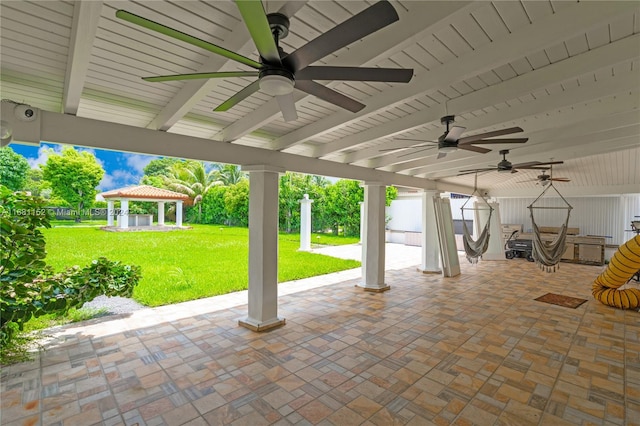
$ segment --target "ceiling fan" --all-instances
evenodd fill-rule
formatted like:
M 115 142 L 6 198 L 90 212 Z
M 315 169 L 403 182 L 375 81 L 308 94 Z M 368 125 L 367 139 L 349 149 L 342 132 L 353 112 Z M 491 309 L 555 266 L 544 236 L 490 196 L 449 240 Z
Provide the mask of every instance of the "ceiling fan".
M 437 147 L 439 151 L 437 159 L 444 158 L 446 154 L 460 149 L 481 153 L 486 153 L 492 150 L 474 145 L 492 144 L 523 143 L 527 142 L 528 138 L 486 139 L 488 138 L 515 133 L 523 132 L 523 128 L 515 127 L 498 130 L 465 137 L 460 137 L 467 128 L 459 126 L 450 126 L 454 121 L 455 115 L 447 115 L 441 118 L 441 123 L 446 125 L 446 131 L 439 137 L 437 141 L 428 141 L 412 139 L 396 139 L 423 143 L 409 146 L 405 148 L 417 148 L 428 147 L 425 150 Z M 404 148 L 393 148 L 391 149 L 383 149 L 380 151 L 390 151 Z M 421 151 L 415 151 L 407 155 L 413 154 Z M 434 144 L 438 146 L 429 146 Z
M 236 4 L 259 53 L 257 61 L 203 40 L 123 10 L 118 10 L 115 16 L 128 22 L 202 48 L 255 69 L 254 71 L 231 71 L 167 75 L 142 78 L 146 81 L 157 82 L 211 78 L 246 77 L 259 77 L 213 110 L 226 111 L 259 90 L 277 98 L 285 122 L 298 119 L 293 94 L 294 88 L 315 96 L 323 100 L 353 112 L 361 110 L 365 105 L 313 80 L 325 80 L 395 82 L 408 83 L 413 75 L 413 69 L 362 67 L 310 66 L 315 62 L 336 51 L 399 20 L 399 16 L 392 5 L 386 0 L 379 1 L 289 54 L 279 46 L 279 41 L 289 34 L 289 18 L 282 13 L 265 13 L 261 0 L 236 0 Z
M 563 161 L 558 161 L 540 162 L 536 161 L 516 164 L 513 164 L 506 159 L 506 156 L 509 152 L 509 150 L 502 150 L 499 152 L 504 158 L 498 163 L 496 167 L 483 168 L 477 169 L 461 170 L 457 176 L 469 174 L 492 171 L 497 171 L 503 173 L 516 173 L 519 169 L 538 170 L 548 170 L 552 164 L 563 164 Z
M 553 177 L 553 169 L 551 164 L 549 167 L 551 173 L 547 174 L 546 171 L 539 175 L 534 179 L 530 179 L 521 181 L 516 183 L 534 182 L 543 186 L 547 185 L 551 182 L 570 182 L 570 178 L 560 177 Z

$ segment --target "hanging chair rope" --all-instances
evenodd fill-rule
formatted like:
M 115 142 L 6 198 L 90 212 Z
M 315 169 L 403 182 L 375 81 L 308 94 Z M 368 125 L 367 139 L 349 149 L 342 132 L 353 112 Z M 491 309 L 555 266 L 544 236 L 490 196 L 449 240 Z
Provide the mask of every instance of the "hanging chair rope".
M 474 185 L 474 191 L 468 200 L 462 205 L 461 210 L 463 225 L 463 244 L 467 260 L 472 264 L 477 264 L 478 261 L 488 248 L 490 236 L 490 231 L 489 231 L 493 209 L 486 199 L 480 193 L 478 195 L 488 207 L 489 212 L 489 216 L 485 225 L 478 239 L 474 241 L 468 229 L 464 215 L 465 206 L 477 191 L 477 173 L 476 175 L 476 185 Z M 488 210 L 475 208 L 473 209 L 466 209 L 469 210 Z
M 539 267 L 547 272 L 555 272 L 564 253 L 569 220 L 572 207 L 553 185 L 551 181 L 546 189 L 528 207 L 530 214 L 533 229 L 532 250 L 532 255 L 534 260 Z M 556 238 L 552 241 L 542 241 L 541 234 L 539 228 L 535 221 L 534 214 L 534 209 L 567 209 L 567 215 L 564 223 L 561 227 Z M 565 207 L 537 207 L 533 205 L 546 193 L 549 188 L 553 188 L 567 206 Z

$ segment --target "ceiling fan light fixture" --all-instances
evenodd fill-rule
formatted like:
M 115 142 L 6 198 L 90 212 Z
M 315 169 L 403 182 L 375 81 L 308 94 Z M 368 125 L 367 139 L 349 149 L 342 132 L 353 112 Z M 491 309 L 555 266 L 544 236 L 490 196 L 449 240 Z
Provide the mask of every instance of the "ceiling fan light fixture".
M 269 95 L 274 96 L 280 96 L 287 95 L 293 92 L 294 88 L 294 81 L 284 76 L 280 75 L 267 75 L 259 79 L 261 80 L 259 82 L 260 89 Z
M 499 168 L 498 171 L 500 173 L 511 173 L 512 171 L 512 169 L 510 168 Z

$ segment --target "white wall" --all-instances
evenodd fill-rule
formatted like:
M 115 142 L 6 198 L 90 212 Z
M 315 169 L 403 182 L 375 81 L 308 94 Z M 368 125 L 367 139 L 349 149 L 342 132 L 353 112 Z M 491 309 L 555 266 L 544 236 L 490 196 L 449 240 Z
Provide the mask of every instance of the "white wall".
M 579 227 L 581 235 L 596 235 L 613 237 L 605 239 L 606 244 L 620 245 L 635 235 L 624 230 L 631 230 L 630 226 L 633 216 L 640 215 L 640 194 L 627 194 L 607 197 L 566 197 L 566 199 L 573 207 L 569 222 L 569 227 Z M 500 206 L 501 219 L 503 224 L 523 224 L 524 232 L 530 232 L 532 226 L 528 207 L 536 198 L 496 198 Z M 538 226 L 562 226 L 566 217 L 566 210 L 556 210 L 534 209 L 535 220 Z M 553 207 L 565 205 L 559 197 L 549 197 L 545 196 L 536 202 L 535 206 Z

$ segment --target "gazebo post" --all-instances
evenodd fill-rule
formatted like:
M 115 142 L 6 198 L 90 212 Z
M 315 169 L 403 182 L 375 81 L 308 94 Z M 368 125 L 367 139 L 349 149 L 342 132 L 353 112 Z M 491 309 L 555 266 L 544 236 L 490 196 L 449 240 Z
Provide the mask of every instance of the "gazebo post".
M 128 229 L 129 215 L 128 199 L 121 199 L 121 203 L 120 226 L 121 229 Z
M 108 200 L 107 203 L 107 226 L 111 227 L 114 226 L 114 201 L 112 200 Z
M 176 226 L 181 228 L 182 224 L 182 216 L 183 202 L 182 200 L 178 200 L 177 202 L 176 200 Z
M 164 213 L 165 203 L 162 201 L 158 201 L 157 226 L 164 226 Z

